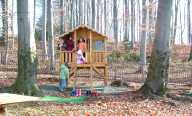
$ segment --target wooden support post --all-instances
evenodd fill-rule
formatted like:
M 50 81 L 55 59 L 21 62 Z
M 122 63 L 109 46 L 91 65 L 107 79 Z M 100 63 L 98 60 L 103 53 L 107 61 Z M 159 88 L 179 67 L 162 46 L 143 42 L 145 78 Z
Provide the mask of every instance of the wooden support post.
M 104 68 L 104 82 L 105 86 L 107 86 L 108 76 L 108 67 L 106 65 Z
M 75 65 L 74 78 L 75 78 L 73 88 L 76 88 L 77 84 L 77 78 L 78 80 L 77 73 L 77 69 L 78 71 L 77 65 Z
M 90 69 L 91 75 L 90 73 L 91 83 L 91 91 L 93 88 L 93 68 L 92 55 L 92 43 L 93 39 L 92 36 L 92 32 L 91 29 L 89 34 L 90 42 L 90 55 L 89 53 L 90 58 L 89 56 L 91 67 L 90 65 Z
M 93 66 L 91 64 L 90 71 L 91 75 L 90 73 L 91 82 L 91 90 L 93 90 Z
M 107 63 L 107 57 L 106 53 L 107 49 L 107 40 L 106 42 L 107 38 L 105 38 L 104 41 L 104 52 L 105 50 L 104 55 L 104 62 Z
M 75 88 L 76 86 L 78 76 L 77 78 L 77 72 L 78 68 L 77 65 L 77 61 L 75 60 L 77 60 L 76 56 L 77 58 L 75 51 L 76 53 L 77 47 L 77 32 L 75 29 L 74 34 L 74 46 L 75 50 L 73 54 L 74 54 L 73 59 L 73 63 L 71 64 L 74 64 L 74 78 L 75 78 L 73 87 Z
M 77 31 L 74 31 L 74 45 L 76 51 L 77 49 Z
M 4 105 L 0 105 L 0 115 L 4 115 L 5 113 L 5 106 Z
M 92 34 L 91 30 L 89 34 L 90 42 L 90 52 L 89 56 L 91 57 L 89 57 L 90 61 L 91 66 L 92 64 L 92 44 L 93 38 L 92 39 Z

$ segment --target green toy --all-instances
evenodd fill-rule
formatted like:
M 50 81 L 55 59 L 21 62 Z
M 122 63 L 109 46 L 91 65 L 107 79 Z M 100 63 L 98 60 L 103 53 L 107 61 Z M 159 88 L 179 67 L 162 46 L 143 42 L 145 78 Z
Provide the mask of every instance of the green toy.
M 42 101 L 49 101 L 58 103 L 62 104 L 63 103 L 81 103 L 85 101 L 86 97 L 85 96 L 73 97 L 67 98 L 52 96 L 44 96 L 42 99 Z

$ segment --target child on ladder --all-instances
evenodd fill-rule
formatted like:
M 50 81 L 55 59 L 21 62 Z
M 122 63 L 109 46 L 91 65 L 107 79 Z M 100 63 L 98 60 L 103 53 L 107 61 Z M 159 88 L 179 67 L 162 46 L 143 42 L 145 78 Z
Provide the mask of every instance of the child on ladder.
M 62 63 L 60 69 L 60 73 L 59 86 L 59 90 L 62 92 L 66 89 L 68 85 L 69 73 L 69 67 L 67 63 L 63 64 Z

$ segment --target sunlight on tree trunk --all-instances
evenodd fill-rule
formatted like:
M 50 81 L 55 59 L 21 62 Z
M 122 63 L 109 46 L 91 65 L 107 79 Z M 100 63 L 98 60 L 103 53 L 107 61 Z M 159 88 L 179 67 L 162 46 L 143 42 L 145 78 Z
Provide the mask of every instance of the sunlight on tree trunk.
M 131 0 L 131 43 L 132 49 L 134 47 L 135 39 L 135 3 L 136 5 L 135 0 Z
M 2 17 L 3 29 L 2 36 L 2 40 L 0 39 L 1 40 L 0 43 L 1 45 L 5 46 L 5 49 L 2 53 L 2 58 L 1 56 L 2 60 L 2 64 L 7 64 L 7 58 L 8 56 L 7 51 L 9 47 L 9 43 L 8 45 L 9 40 L 7 39 L 9 39 L 8 36 L 8 22 L 9 24 L 8 19 L 8 9 L 9 11 L 8 6 L 8 1 L 7 0 L 3 0 L 1 1 L 2 7 L 2 13 L 3 11 Z
M 91 0 L 92 12 L 92 28 L 96 29 L 94 28 L 97 28 L 95 26 L 95 21 L 96 15 L 95 11 L 96 13 L 95 8 L 95 0 Z
M 48 27 L 48 40 L 49 44 L 48 42 L 49 51 L 50 65 L 50 69 L 54 71 L 55 69 L 55 58 L 54 45 L 54 41 L 53 26 L 53 11 L 52 4 L 52 0 L 48 0 L 47 3 L 48 1 L 47 6 L 48 4 L 48 10 L 47 8 L 48 12 L 48 17 L 47 15 L 48 19 L 47 21 Z
M 42 26 L 42 32 L 43 46 L 44 51 L 45 59 L 48 60 L 47 44 L 46 34 L 47 30 L 47 0 L 44 0 L 43 3 L 43 15 L 42 13 L 43 17 L 43 26 L 42 24 L 43 28 Z
M 148 71 L 147 78 L 144 84 L 141 88 L 140 90 L 143 94 L 147 96 L 160 95 L 164 95 L 166 91 L 168 80 L 168 73 L 169 63 L 170 51 L 169 47 L 170 33 L 170 21 L 172 13 L 172 0 L 159 0 L 158 9 L 157 20 L 156 25 L 155 36 L 154 47 L 152 52 L 152 56 L 149 67 Z
M 60 0 L 60 7 L 61 11 L 59 12 L 61 12 L 60 17 L 60 34 L 63 34 L 65 32 L 64 27 L 65 26 L 64 23 L 64 0 Z
M 37 71 L 37 62 L 36 47 L 34 35 L 34 11 L 34 0 L 19 0 L 17 1 L 18 25 L 18 69 L 17 78 L 15 82 L 12 86 L 12 88 L 13 92 L 22 94 L 31 95 L 40 95 L 41 92 L 36 83 Z
M 117 14 L 118 10 L 117 12 L 117 0 L 113 0 L 113 29 L 114 33 L 113 31 L 114 35 L 115 45 L 115 50 L 117 50 L 118 44 L 118 27 Z
M 146 64 L 146 46 L 147 32 L 146 33 L 147 29 L 146 27 L 147 23 L 147 20 L 146 22 L 147 16 L 147 11 L 146 4 L 146 0 L 142 0 L 142 33 L 140 39 L 140 59 L 139 66 L 140 64 L 139 68 L 139 72 L 140 72 L 144 73 Z
M 192 37 L 191 24 L 191 11 L 190 13 L 191 8 L 190 10 L 191 0 L 188 0 L 187 7 L 188 5 L 187 9 L 189 9 L 187 11 L 188 15 L 187 13 L 188 21 L 188 36 L 189 42 L 191 45 L 190 53 L 188 61 L 192 61 Z
M 127 50 L 128 48 L 129 34 L 129 27 L 128 23 L 129 19 L 129 0 L 124 0 L 124 41 L 126 46 L 125 46 Z

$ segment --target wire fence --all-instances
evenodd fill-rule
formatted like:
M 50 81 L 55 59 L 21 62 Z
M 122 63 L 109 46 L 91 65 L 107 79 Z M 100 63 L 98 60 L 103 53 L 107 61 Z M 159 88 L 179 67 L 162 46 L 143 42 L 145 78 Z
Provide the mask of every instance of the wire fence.
M 147 76 L 147 73 L 139 73 L 137 72 L 138 68 L 138 66 L 137 62 L 136 62 L 115 61 L 108 63 L 108 65 L 109 71 L 108 69 L 109 80 L 118 80 L 134 82 L 144 82 Z M 192 63 L 186 62 L 182 62 L 184 63 L 171 63 L 169 67 L 169 82 L 171 83 L 184 84 L 188 83 L 192 83 Z M 8 55 L 5 55 L 5 50 L 1 50 L 0 53 L 0 77 L 3 78 L 16 78 L 17 70 L 17 51 L 15 50 L 11 50 L 7 51 Z M 50 62 L 47 55 L 46 57 L 42 51 L 38 51 L 37 53 L 38 61 L 38 66 L 37 70 L 38 76 L 39 78 L 43 77 L 47 78 L 48 77 L 58 77 L 59 75 L 59 55 L 57 52 L 55 56 L 56 60 L 55 65 L 55 70 L 50 69 Z M 89 70 L 81 70 L 83 71 L 78 71 L 77 74 L 79 76 L 89 76 L 90 73 Z M 94 77 L 99 77 L 101 76 L 94 73 Z M 7 60 L 5 60 L 6 58 L 7 56 Z
M 126 81 L 137 82 L 144 82 L 147 77 L 147 73 L 137 73 L 139 65 L 135 62 L 127 62 L 121 61 L 119 62 L 114 62 L 110 64 L 109 65 L 109 78 L 112 80 L 117 79 Z M 169 83 L 185 84 L 192 83 L 192 63 L 187 62 L 185 63 L 181 63 L 175 64 L 177 63 L 172 64 L 172 62 L 169 67 L 169 76 L 168 74 Z

